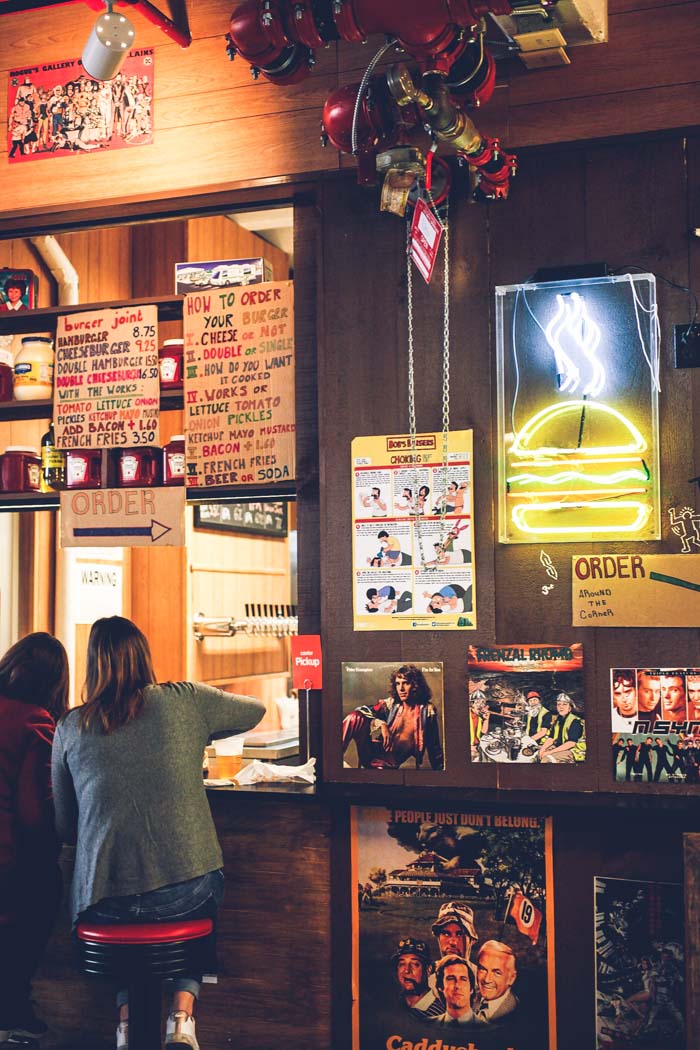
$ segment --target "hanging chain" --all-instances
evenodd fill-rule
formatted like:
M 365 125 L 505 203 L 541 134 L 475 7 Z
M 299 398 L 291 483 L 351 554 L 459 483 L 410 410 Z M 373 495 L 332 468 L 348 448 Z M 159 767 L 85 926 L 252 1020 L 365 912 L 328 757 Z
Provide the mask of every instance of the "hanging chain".
M 450 362 L 449 357 L 450 323 L 449 308 L 450 304 L 449 285 L 449 201 L 445 201 L 445 218 L 444 223 L 440 219 L 431 191 L 426 191 L 433 212 L 440 223 L 443 234 L 444 279 L 443 302 L 442 419 L 442 448 L 443 490 L 440 517 L 439 544 L 442 549 L 446 536 L 445 520 L 447 509 L 450 395 Z M 438 566 L 426 566 L 421 520 L 422 512 L 418 502 L 419 480 L 417 460 L 417 440 L 414 362 L 413 300 L 413 278 L 411 252 L 410 222 L 407 225 L 406 263 L 407 267 L 407 324 L 408 346 L 408 393 L 409 429 L 411 444 L 411 454 L 414 465 L 413 482 L 413 506 L 411 514 L 414 519 L 415 531 L 418 541 L 421 568 L 433 569 Z

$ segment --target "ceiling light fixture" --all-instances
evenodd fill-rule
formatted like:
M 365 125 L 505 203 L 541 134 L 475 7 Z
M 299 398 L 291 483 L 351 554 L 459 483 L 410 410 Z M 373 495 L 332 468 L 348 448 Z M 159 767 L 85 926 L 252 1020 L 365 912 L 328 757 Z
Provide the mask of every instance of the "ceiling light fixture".
M 114 78 L 134 42 L 135 32 L 132 23 L 123 15 L 113 12 L 111 0 L 107 1 L 107 10 L 98 17 L 87 41 L 82 56 L 82 64 L 89 76 L 96 80 L 108 81 Z

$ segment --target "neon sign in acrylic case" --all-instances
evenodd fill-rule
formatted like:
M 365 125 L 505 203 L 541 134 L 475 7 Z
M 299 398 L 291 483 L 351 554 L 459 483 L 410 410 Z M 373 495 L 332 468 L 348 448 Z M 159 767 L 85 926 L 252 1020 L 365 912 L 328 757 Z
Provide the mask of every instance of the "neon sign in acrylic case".
M 659 345 L 655 279 L 650 273 L 576 280 L 501 286 L 496 288 L 499 434 L 499 540 L 504 543 L 627 540 L 650 540 L 660 538 L 658 425 Z

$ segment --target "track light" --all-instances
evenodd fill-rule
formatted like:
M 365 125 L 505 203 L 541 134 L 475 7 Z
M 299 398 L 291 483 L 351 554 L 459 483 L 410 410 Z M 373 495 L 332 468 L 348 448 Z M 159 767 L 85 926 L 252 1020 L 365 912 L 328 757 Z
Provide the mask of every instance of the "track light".
M 95 80 L 106 81 L 113 79 L 134 41 L 135 33 L 132 23 L 123 15 L 113 12 L 111 0 L 107 1 L 107 10 L 98 17 L 87 41 L 82 56 L 82 64 L 88 74 Z

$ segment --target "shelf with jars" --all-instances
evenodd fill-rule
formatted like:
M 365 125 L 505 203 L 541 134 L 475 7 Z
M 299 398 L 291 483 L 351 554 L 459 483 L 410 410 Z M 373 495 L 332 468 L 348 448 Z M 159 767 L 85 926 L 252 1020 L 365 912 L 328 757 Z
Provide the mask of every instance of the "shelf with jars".
M 65 452 L 55 448 L 52 423 L 53 399 L 54 341 L 58 318 L 83 310 L 122 309 L 155 304 L 159 322 L 182 322 L 182 296 L 169 296 L 161 299 L 142 299 L 116 303 L 74 304 L 0 315 L 0 510 L 31 509 L 55 509 L 59 503 L 59 491 L 64 488 L 95 488 L 113 484 L 184 484 L 184 439 L 174 443 L 172 438 L 165 449 L 119 459 L 114 450 Z M 165 340 L 159 351 L 161 382 L 160 411 L 182 410 L 182 338 Z M 173 464 L 181 471 L 181 477 L 175 478 Z M 165 470 L 160 464 L 164 456 Z

